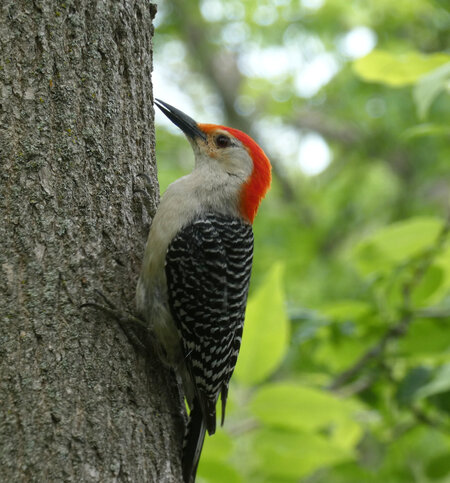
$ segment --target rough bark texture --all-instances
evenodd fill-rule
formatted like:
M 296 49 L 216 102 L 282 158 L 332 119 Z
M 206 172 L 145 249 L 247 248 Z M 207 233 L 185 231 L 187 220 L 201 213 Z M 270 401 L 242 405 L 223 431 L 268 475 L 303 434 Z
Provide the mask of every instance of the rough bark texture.
M 137 173 L 146 172 L 153 182 L 149 195 L 155 205 L 158 198 L 154 152 L 154 137 L 151 78 L 154 5 L 145 0 L 63 0 L 1 0 L 0 15 L 0 215 L 0 481 L 111 481 L 152 482 L 179 481 L 182 426 L 180 399 L 172 376 L 150 353 L 145 357 L 134 349 L 117 323 L 98 312 L 78 308 L 82 302 L 95 298 L 94 289 L 99 288 L 124 310 L 133 310 L 134 291 L 150 219 L 139 194 L 134 193 Z

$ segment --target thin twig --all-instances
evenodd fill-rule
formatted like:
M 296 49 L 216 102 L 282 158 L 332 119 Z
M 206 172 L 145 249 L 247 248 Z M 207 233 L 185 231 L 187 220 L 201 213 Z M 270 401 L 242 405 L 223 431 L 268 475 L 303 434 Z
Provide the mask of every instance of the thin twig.
M 348 369 L 342 372 L 329 384 L 328 389 L 334 391 L 344 386 L 347 382 L 351 380 L 369 364 L 373 360 L 378 358 L 384 351 L 389 341 L 403 336 L 406 332 L 409 325 L 413 319 L 413 313 L 409 313 L 404 316 L 400 322 L 388 330 L 380 340 L 378 343 L 373 346 L 355 363 Z
M 412 404 L 407 408 L 417 422 L 418 422 L 442 431 L 449 432 L 450 430 L 449 426 L 444 420 L 429 416 L 416 402 L 416 404 Z M 399 383 L 394 376 L 392 368 L 384 362 L 380 362 L 380 366 L 387 376 L 387 378 L 391 384 L 396 385 Z
M 420 312 L 413 312 L 411 309 L 411 294 L 414 288 L 420 283 L 435 257 L 444 244 L 450 230 L 450 217 L 445 224 L 434 245 L 428 250 L 420 261 L 409 281 L 403 286 L 403 300 L 404 306 L 403 311 L 403 315 L 399 322 L 393 326 L 382 336 L 380 340 L 358 359 L 351 367 L 337 375 L 332 382 L 328 385 L 328 389 L 335 391 L 339 389 L 350 381 L 374 360 L 376 360 L 383 355 L 388 343 L 405 335 L 412 321 L 417 317 Z

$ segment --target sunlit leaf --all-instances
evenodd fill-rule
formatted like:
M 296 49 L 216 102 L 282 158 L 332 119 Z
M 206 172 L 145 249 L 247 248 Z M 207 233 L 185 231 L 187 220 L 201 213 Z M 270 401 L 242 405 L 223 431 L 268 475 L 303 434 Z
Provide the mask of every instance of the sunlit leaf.
M 422 137 L 427 136 L 446 136 L 450 135 L 450 126 L 430 123 L 426 123 L 422 124 L 419 124 L 405 130 L 401 135 L 402 139 L 408 140 Z
M 436 54 L 426 55 L 413 51 L 402 54 L 395 54 L 388 51 L 378 50 L 374 50 L 366 56 L 355 61 L 353 65 L 354 70 L 362 79 L 372 82 L 377 82 L 397 87 L 413 84 L 421 77 L 446 63 L 450 61 L 450 55 L 438 53 Z
M 242 483 L 243 480 L 237 470 L 231 465 L 220 461 L 205 459 L 202 457 L 199 464 L 198 471 L 198 476 L 195 480 L 199 483 Z
M 398 343 L 398 347 L 399 353 L 406 357 L 413 359 L 426 357 L 426 359 L 439 360 L 445 357 L 446 352 L 450 347 L 449 337 L 445 337 L 447 327 L 442 325 L 442 321 L 438 319 L 431 319 L 421 318 L 415 320 L 405 335 Z
M 359 423 L 352 419 L 348 418 L 349 419 L 342 419 L 333 429 L 330 433 L 330 439 L 335 445 L 345 449 L 351 450 L 357 445 L 361 438 L 363 433 L 363 427 Z
M 430 396 L 450 391 L 450 364 L 446 364 L 439 369 L 429 383 L 423 386 L 418 390 L 416 394 L 416 398 L 419 399 L 425 398 Z
M 344 370 L 351 365 L 368 350 L 375 343 L 373 336 L 358 337 L 353 334 L 339 334 L 338 338 L 335 333 L 329 333 L 316 349 L 315 356 L 318 363 L 332 371 L 339 371 Z
M 233 447 L 233 441 L 231 437 L 221 428 L 219 428 L 212 438 L 207 436 L 206 435 L 202 452 L 202 460 L 208 460 L 213 459 L 219 461 L 225 461 L 230 455 L 232 451 Z
M 441 230 L 443 225 L 442 220 L 435 218 L 416 217 L 390 225 L 379 230 L 361 242 L 355 247 L 354 254 L 358 267 L 363 274 L 374 272 L 385 269 L 388 269 L 397 264 L 405 261 L 419 254 L 425 249 L 432 246 Z
M 434 265 L 430 266 L 422 278 L 417 285 L 413 289 L 411 294 L 411 298 L 415 306 L 421 305 L 431 297 L 440 288 L 443 283 L 445 279 L 445 275 L 443 269 L 438 266 Z
M 414 88 L 413 94 L 417 109 L 419 118 L 423 119 L 426 115 L 432 103 L 439 94 L 446 89 L 450 89 L 450 61 L 434 70 L 425 76 L 421 78 Z
M 286 431 L 274 429 L 261 429 L 254 435 L 254 450 L 259 460 L 259 465 L 265 474 L 288 478 L 299 478 L 309 474 L 319 468 L 332 465 L 353 459 L 352 453 L 332 443 L 325 437 L 317 434 Z
M 337 424 L 352 417 L 359 408 L 353 400 L 340 399 L 326 391 L 290 383 L 266 384 L 258 390 L 250 404 L 251 411 L 258 419 L 266 424 L 291 429 L 314 430 L 332 424 Z
M 328 318 L 339 321 L 343 321 L 356 320 L 366 316 L 370 313 L 372 309 L 371 305 L 364 301 L 354 300 L 339 300 L 329 304 L 322 306 L 320 310 L 321 314 Z
M 436 256 L 435 265 L 441 269 L 443 274 L 444 279 L 438 291 L 439 292 L 432 297 L 435 299 L 437 294 L 437 296 L 444 297 L 450 290 L 450 243 Z M 437 301 L 433 299 L 433 303 Z
M 289 338 L 289 324 L 285 308 L 285 299 L 282 284 L 282 278 L 283 270 L 281 264 L 275 264 L 267 275 L 265 280 L 249 300 L 246 314 L 242 344 L 235 373 L 235 379 L 244 384 L 255 384 L 262 381 L 276 369 L 282 360 L 287 350 Z

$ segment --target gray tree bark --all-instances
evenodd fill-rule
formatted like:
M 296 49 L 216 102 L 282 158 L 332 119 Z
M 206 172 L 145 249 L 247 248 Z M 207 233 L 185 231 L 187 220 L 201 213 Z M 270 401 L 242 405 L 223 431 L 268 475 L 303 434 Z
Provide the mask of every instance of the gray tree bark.
M 181 480 L 180 460 L 183 425 L 179 394 L 173 377 L 150 352 L 145 356 L 135 350 L 117 322 L 96 311 L 79 309 L 80 304 L 95 297 L 95 288 L 109 295 L 122 310 L 133 311 L 134 290 L 151 218 L 134 188 L 138 172 L 146 172 L 152 181 L 149 194 L 154 206 L 158 200 L 155 158 L 151 76 L 154 5 L 145 0 L 2 0 L 0 10 L 0 361 L 0 481 L 160 482 Z

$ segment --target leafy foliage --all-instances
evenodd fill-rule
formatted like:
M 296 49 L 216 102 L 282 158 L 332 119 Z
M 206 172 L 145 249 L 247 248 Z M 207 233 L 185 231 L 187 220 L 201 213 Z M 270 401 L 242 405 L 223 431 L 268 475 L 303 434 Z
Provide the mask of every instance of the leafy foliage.
M 443 2 L 420 1 L 274 0 L 270 1 L 204 0 L 166 0 L 160 4 L 155 41 L 155 70 L 157 94 L 202 121 L 224 123 L 243 130 L 254 136 L 267 152 L 274 166 L 274 184 L 256 219 L 254 267 L 242 348 L 232 385 L 226 424 L 212 439 L 207 436 L 198 474 L 202 482 L 281 482 L 352 483 L 385 481 L 390 483 L 450 481 L 450 253 L 448 211 L 450 184 L 449 74 L 448 37 L 450 15 Z M 184 139 L 160 128 L 156 136 L 161 189 L 191 169 L 193 157 Z M 317 148 L 299 156 L 311 139 Z
M 245 325 L 245 331 L 243 338 L 242 348 L 235 371 L 235 379 L 243 384 L 253 385 L 263 381 L 278 367 L 287 350 L 289 334 L 289 324 L 284 306 L 284 292 L 282 288 L 282 266 L 275 264 L 262 284 L 253 295 L 247 306 Z
M 394 87 L 399 87 L 414 84 L 423 76 L 432 72 L 439 67 L 450 62 L 450 56 L 439 53 L 426 56 L 414 51 L 399 55 L 395 55 L 388 51 L 374 50 L 365 57 L 354 62 L 353 67 L 356 73 L 365 80 L 379 82 Z

